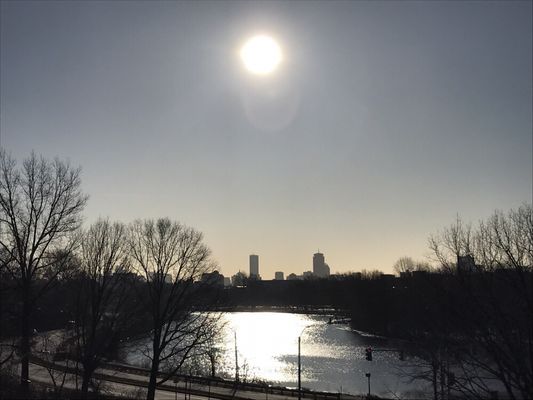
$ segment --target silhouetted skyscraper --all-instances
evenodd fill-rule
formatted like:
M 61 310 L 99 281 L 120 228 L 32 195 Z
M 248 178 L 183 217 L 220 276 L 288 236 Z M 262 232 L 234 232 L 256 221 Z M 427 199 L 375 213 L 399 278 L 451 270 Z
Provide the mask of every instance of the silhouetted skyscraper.
M 249 272 L 250 277 L 259 277 L 259 259 L 258 255 L 253 254 L 249 256 L 249 260 L 250 274 Z
M 313 255 L 313 272 L 315 275 L 319 275 L 325 262 L 325 259 L 323 254 L 318 252 Z
M 314 254 L 313 259 L 313 274 L 317 277 L 328 277 L 330 274 L 330 270 L 329 266 L 325 263 L 325 259 L 323 254 L 318 252 Z

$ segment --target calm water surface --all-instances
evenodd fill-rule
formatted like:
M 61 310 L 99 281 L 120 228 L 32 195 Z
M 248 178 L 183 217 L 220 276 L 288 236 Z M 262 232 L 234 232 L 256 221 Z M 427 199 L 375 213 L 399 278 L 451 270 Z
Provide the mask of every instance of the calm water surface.
M 282 386 L 297 387 L 297 370 L 298 338 L 301 334 L 302 386 L 310 389 L 358 394 L 368 392 L 368 383 L 364 373 L 371 372 L 371 393 L 389 397 L 393 394 L 400 396 L 420 396 L 420 392 L 428 393 L 428 388 L 420 382 L 406 384 L 399 374 L 399 368 L 405 368 L 399 360 L 398 351 L 374 352 L 372 362 L 366 361 L 364 351 L 366 347 L 393 349 L 392 344 L 386 339 L 354 332 L 346 325 L 327 325 L 327 316 L 269 312 L 237 312 L 223 314 L 222 318 L 226 324 L 222 331 L 220 347 L 222 352 L 221 363 L 218 367 L 218 374 L 227 377 L 235 377 L 235 332 L 237 337 L 238 360 L 241 379 L 266 381 Z M 128 358 L 129 362 L 138 363 L 140 358 L 132 352 Z

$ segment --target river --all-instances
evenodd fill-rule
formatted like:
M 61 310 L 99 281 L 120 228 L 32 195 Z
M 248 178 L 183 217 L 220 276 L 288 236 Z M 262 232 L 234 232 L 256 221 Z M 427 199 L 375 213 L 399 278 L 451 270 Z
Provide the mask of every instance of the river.
M 221 332 L 220 341 L 221 359 L 217 374 L 226 377 L 235 377 L 235 333 L 236 337 L 240 379 L 266 381 L 280 386 L 297 387 L 298 336 L 301 336 L 302 387 L 316 390 L 360 394 L 366 394 L 368 390 L 368 381 L 365 374 L 370 373 L 371 393 L 386 397 L 425 397 L 430 390 L 427 384 L 418 381 L 407 383 L 401 371 L 406 369 L 405 362 L 399 360 L 399 353 L 390 340 L 353 331 L 346 324 L 327 324 L 329 317 L 321 315 L 269 312 L 234 312 L 222 314 L 222 319 L 225 325 Z M 135 364 L 142 364 L 143 357 L 138 351 L 130 350 L 126 357 L 126 361 Z M 372 362 L 365 359 L 365 348 L 370 346 L 374 349 Z

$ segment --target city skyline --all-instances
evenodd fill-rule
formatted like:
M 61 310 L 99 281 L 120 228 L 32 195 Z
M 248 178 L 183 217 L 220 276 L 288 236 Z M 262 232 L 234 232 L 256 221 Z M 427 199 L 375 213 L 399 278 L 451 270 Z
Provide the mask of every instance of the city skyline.
M 331 271 L 330 267 L 326 262 L 325 264 L 324 254 L 319 251 L 314 253 L 310 265 L 300 268 L 296 268 L 289 266 L 283 268 L 274 266 L 267 266 L 269 273 L 264 276 L 260 274 L 259 260 L 260 254 L 250 254 L 249 257 L 248 270 L 247 274 L 250 278 L 254 276 L 263 280 L 284 280 L 278 278 L 281 276 L 287 276 L 292 273 L 301 276 L 305 273 L 312 272 L 316 277 L 323 278 L 328 276 L 331 274 L 347 272 L 361 272 L 359 271 L 345 271 L 339 272 L 335 271 Z M 245 268 L 237 267 L 236 272 L 245 272 Z M 317 256 L 322 256 L 317 263 Z M 224 272 L 221 268 L 221 273 L 224 274 Z M 271 275 L 270 275 L 270 271 L 273 271 Z M 231 273 L 232 276 L 235 273 Z M 279 275 L 280 272 L 283 275 Z
M 496 210 L 508 210 L 532 201 L 533 179 L 532 94 L 532 2 L 511 2 L 98 2 L 24 1 L 0 3 L 0 145 L 20 161 L 33 151 L 48 158 L 59 157 L 82 167 L 82 190 L 91 196 L 84 213 L 86 227 L 102 216 L 127 223 L 139 218 L 170 217 L 200 231 L 225 277 L 248 269 L 250 253 L 261 256 L 261 276 L 270 278 L 277 271 L 301 273 L 312 269 L 311 256 L 320 246 L 334 273 L 378 269 L 391 274 L 395 261 L 405 256 L 424 261 L 429 256 L 428 237 L 452 223 L 457 215 L 472 224 L 489 217 Z M 249 38 L 267 34 L 278 42 L 282 53 L 271 75 L 254 75 L 243 64 L 239 52 Z

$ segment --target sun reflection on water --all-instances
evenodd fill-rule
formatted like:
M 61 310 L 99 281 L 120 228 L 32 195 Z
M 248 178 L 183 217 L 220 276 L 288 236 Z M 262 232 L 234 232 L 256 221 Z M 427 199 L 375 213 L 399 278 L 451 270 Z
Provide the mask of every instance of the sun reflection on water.
M 260 369 L 261 378 L 271 381 L 295 381 L 297 372 L 298 337 L 301 333 L 301 350 L 302 356 L 327 356 L 325 349 L 316 341 L 317 331 L 324 328 L 325 324 L 302 314 L 295 318 L 295 314 L 287 314 L 271 312 L 258 312 L 256 313 L 232 313 L 226 315 L 227 325 L 225 329 L 225 345 L 227 349 L 234 348 L 234 332 L 237 332 L 237 343 L 241 373 L 248 373 L 248 379 L 253 379 Z M 302 374 L 305 378 L 305 368 Z M 226 363 L 231 366 L 231 361 Z

